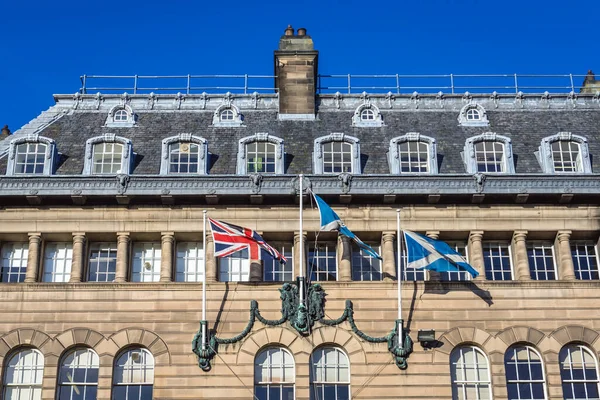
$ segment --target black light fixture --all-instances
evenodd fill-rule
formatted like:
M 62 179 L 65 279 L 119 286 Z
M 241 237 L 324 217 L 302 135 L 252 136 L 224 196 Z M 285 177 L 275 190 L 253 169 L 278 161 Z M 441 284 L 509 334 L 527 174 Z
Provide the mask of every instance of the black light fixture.
M 435 336 L 435 330 L 431 329 L 423 330 L 419 329 L 417 335 L 417 339 L 420 343 L 423 348 L 432 348 L 436 341 Z

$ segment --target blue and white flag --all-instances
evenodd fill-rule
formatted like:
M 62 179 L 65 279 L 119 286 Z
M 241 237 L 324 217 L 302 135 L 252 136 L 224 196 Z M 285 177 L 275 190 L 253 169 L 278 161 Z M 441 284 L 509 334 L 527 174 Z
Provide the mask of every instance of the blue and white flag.
M 442 241 L 432 239 L 420 234 L 408 231 L 404 231 L 404 235 L 406 242 L 406 246 L 408 258 L 407 267 L 409 268 L 433 270 L 438 272 L 461 271 L 469 272 L 474 279 L 480 274 L 471 266 L 467 262 L 463 257 L 446 243 Z
M 317 204 L 319 211 L 321 224 L 320 231 L 336 231 L 343 235 L 348 237 L 354 241 L 362 251 L 375 258 L 382 260 L 382 258 L 373 248 L 362 241 L 352 232 L 347 228 L 340 218 L 322 198 L 311 192 Z

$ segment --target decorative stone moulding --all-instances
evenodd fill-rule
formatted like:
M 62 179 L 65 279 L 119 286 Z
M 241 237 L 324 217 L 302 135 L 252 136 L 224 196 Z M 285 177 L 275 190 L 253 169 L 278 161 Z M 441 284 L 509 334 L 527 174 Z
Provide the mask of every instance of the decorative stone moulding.
M 487 132 L 480 135 L 468 138 L 465 143 L 464 150 L 461 154 L 466 167 L 466 172 L 473 174 L 478 173 L 478 169 L 475 151 L 475 145 L 480 142 L 499 142 L 503 144 L 504 148 L 504 171 L 498 173 L 507 174 L 514 174 L 515 170 L 514 159 L 513 159 L 511 139 L 505 136 L 499 135 L 493 132 Z
M 119 104 L 112 107 L 109 112 L 107 118 L 105 122 L 105 127 L 121 128 L 132 127 L 136 125 L 136 116 L 128 101 L 125 103 Z
M 352 169 L 351 173 L 354 175 L 361 173 L 360 156 L 360 141 L 358 138 L 342 133 L 336 132 L 328 135 L 320 137 L 314 140 L 313 159 L 313 172 L 316 174 L 323 174 L 323 145 L 330 142 L 345 142 L 352 145 Z
M 577 166 L 577 170 L 572 172 L 563 172 L 566 173 L 582 173 L 587 174 L 592 173 L 589 151 L 588 142 L 586 138 L 582 136 L 572 134 L 571 132 L 560 132 L 556 134 L 542 139 L 538 152 L 536 152 L 536 156 L 544 173 L 548 173 L 552 174 L 559 173 L 563 173 L 555 171 L 553 156 L 551 147 L 553 143 L 559 141 L 575 143 L 579 149 L 579 153 L 576 158 Z
M 480 104 L 471 102 L 461 109 L 458 117 L 458 121 L 460 126 L 483 127 L 489 126 L 489 122 L 488 120 L 486 111 Z
M 105 133 L 104 135 L 91 138 L 86 141 L 83 175 L 94 175 L 93 170 L 93 157 L 94 145 L 104 143 L 118 143 L 123 145 L 121 168 L 117 173 L 120 174 L 130 174 L 133 164 L 133 148 L 131 140 L 118 136 L 113 133 Z
M 53 175 L 58 157 L 55 141 L 52 139 L 33 133 L 13 139 L 10 143 L 9 148 L 9 154 L 6 173 L 7 176 L 16 175 L 27 175 L 27 173 L 19 174 L 15 173 L 16 163 L 16 155 L 18 146 L 23 144 L 32 143 L 39 143 L 45 145 L 45 150 L 43 171 L 40 175 Z
M 388 154 L 388 160 L 391 174 L 402 174 L 400 167 L 399 150 L 398 148 L 401 143 L 412 142 L 421 142 L 427 144 L 428 152 L 428 174 L 437 174 L 438 171 L 436 140 L 435 139 L 421 134 L 417 132 L 409 132 L 404 135 L 396 137 L 391 139 L 390 142 Z
M 201 137 L 192 135 L 191 133 L 180 133 L 180 134 L 166 138 L 162 140 L 162 152 L 160 172 L 161 175 L 169 175 L 170 168 L 170 146 L 175 143 L 184 144 L 197 144 L 201 150 L 199 150 L 198 171 L 194 174 L 201 175 L 206 175 L 208 172 L 208 144 L 207 140 Z
M 213 126 L 222 127 L 238 127 L 243 126 L 243 116 L 237 106 L 233 105 L 230 101 L 226 101 L 226 102 L 217 107 L 217 108 L 213 114 L 213 118 L 212 122 Z M 229 114 L 229 110 L 231 113 L 231 119 L 224 119 L 225 113 Z
M 356 109 L 352 118 L 352 125 L 358 127 L 380 127 L 384 125 L 382 116 L 378 107 L 374 105 L 367 99 L 365 102 Z

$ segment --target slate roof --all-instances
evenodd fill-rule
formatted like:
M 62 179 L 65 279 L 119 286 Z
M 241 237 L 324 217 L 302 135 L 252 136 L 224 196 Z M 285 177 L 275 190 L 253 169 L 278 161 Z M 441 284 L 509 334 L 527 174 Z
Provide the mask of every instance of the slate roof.
M 600 172 L 600 112 L 592 110 L 487 110 L 490 127 L 462 127 L 457 124 L 457 111 L 433 110 L 416 110 L 410 111 L 382 110 L 385 126 L 364 128 L 351 126 L 353 112 L 344 110 L 329 110 L 320 112 L 316 121 L 278 121 L 276 110 L 244 110 L 244 127 L 212 127 L 213 111 L 138 112 L 137 127 L 127 128 L 105 128 L 106 113 L 78 111 L 64 117 L 38 133 L 55 140 L 61 156 L 56 175 L 81 174 L 84 163 L 85 143 L 87 139 L 109 132 L 131 139 L 136 157 L 133 174 L 158 174 L 160 168 L 161 142 L 164 138 L 182 133 L 191 133 L 207 139 L 211 162 L 209 174 L 236 174 L 238 139 L 260 132 L 266 132 L 284 139 L 286 156 L 286 174 L 312 173 L 313 139 L 335 132 L 342 132 L 360 139 L 362 170 L 363 174 L 389 174 L 387 155 L 390 139 L 408 132 L 418 132 L 436 139 L 440 174 L 465 173 L 465 167 L 461 156 L 466 138 L 488 131 L 511 137 L 517 173 L 542 173 L 541 167 L 535 156 L 542 138 L 564 131 L 583 136 L 588 140 L 593 172 Z M 0 162 L 0 174 L 4 175 L 6 167 L 6 156 Z

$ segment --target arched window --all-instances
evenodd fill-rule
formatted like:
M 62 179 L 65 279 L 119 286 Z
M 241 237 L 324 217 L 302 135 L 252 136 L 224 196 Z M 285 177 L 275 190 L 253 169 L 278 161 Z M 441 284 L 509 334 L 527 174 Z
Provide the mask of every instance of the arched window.
M 255 399 L 260 400 L 294 400 L 295 363 L 293 356 L 288 350 L 278 347 L 272 347 L 262 351 L 256 356 L 254 378 L 255 379 L 254 392 Z
M 563 396 L 564 400 L 596 399 L 600 398 L 600 394 L 597 361 L 595 356 L 591 350 L 585 346 L 578 344 L 568 344 L 561 349 L 559 357 Z
M 36 349 L 29 348 L 19 350 L 10 357 L 5 364 L 3 398 L 7 400 L 17 399 L 32 400 L 36 400 L 41 399 L 42 384 L 44 365 L 44 357 L 41 352 Z
M 240 139 L 238 147 L 238 155 L 237 170 L 238 174 L 267 173 L 275 173 L 280 174 L 284 173 L 284 140 L 267 133 L 257 133 L 257 134 Z
M 370 109 L 363 109 L 360 115 L 361 120 L 366 121 L 370 121 L 374 120 L 375 116 L 375 113 Z
M 126 127 L 133 127 L 135 124 L 135 115 L 131 107 L 127 104 L 124 105 L 120 104 L 111 108 L 105 123 L 105 127 L 117 127 L 121 128 Z
M 52 175 L 54 171 L 56 155 L 56 149 L 54 140 L 34 134 L 31 134 L 24 137 L 16 138 L 10 142 L 9 150 L 9 154 L 6 175 Z
M 357 138 L 340 133 L 333 133 L 329 135 L 315 139 L 314 146 L 314 173 L 319 174 L 334 174 L 345 173 L 360 174 L 360 144 Z
M 378 107 L 372 104 L 368 100 L 359 106 L 358 106 L 352 118 L 352 125 L 359 127 L 379 127 L 383 126 L 383 119 Z
M 458 121 L 461 126 L 488 126 L 489 124 L 486 111 L 482 106 L 476 103 L 469 103 L 462 108 L 459 114 Z
M 88 139 L 86 143 L 86 153 L 83 173 L 87 175 L 118 174 L 129 174 L 130 172 L 133 156 L 131 140 L 108 133 L 105 135 Z
M 310 400 L 324 400 L 328 399 L 345 400 L 350 400 L 350 369 L 349 360 L 346 354 L 340 349 L 336 347 L 323 347 L 317 349 L 312 353 L 310 361 L 310 381 L 311 385 L 310 390 Z
M 213 115 L 213 125 L 216 126 L 230 127 L 235 126 L 242 126 L 243 117 L 239 109 L 234 105 L 230 103 L 232 102 L 228 99 L 216 109 Z
M 487 358 L 483 352 L 475 346 L 466 345 L 455 348 L 451 354 L 451 372 L 453 400 L 471 400 L 492 399 L 489 365 Z
M 114 113 L 113 117 L 113 121 L 118 122 L 126 122 L 128 119 L 128 115 L 127 111 L 123 109 L 120 109 Z
M 513 346 L 506 351 L 504 360 L 505 366 L 508 396 L 512 400 L 539 400 L 547 398 L 545 377 L 543 363 L 540 355 L 536 350 L 529 346 Z
M 424 173 L 435 174 L 438 172 L 436 143 L 435 139 L 421 134 L 417 132 L 409 132 L 408 134 L 391 139 L 388 154 L 391 173 L 396 174 Z
M 544 172 L 549 173 L 591 173 L 591 167 L 588 144 L 586 139 L 582 136 L 574 135 L 569 132 L 559 132 L 561 133 L 542 139 L 539 151 L 539 156 L 541 165 Z
M 225 109 L 221 111 L 219 118 L 221 122 L 226 122 L 235 120 L 234 119 L 234 112 L 230 109 Z
M 151 353 L 147 350 L 143 348 L 132 348 L 124 351 L 116 358 L 113 374 L 113 387 L 112 398 L 115 400 L 146 400 L 152 399 L 154 375 L 154 359 Z
M 174 174 L 207 174 L 208 146 L 206 139 L 187 133 L 182 133 L 178 135 L 163 139 L 162 144 L 162 150 L 161 167 L 160 171 L 161 175 Z
M 514 173 L 514 165 L 513 161 L 511 140 L 506 137 L 489 132 L 466 140 L 463 156 L 466 167 L 468 173 Z
M 86 348 L 77 348 L 68 352 L 63 358 L 60 364 L 57 399 L 63 400 L 96 399 L 98 382 L 99 368 L 99 357 L 93 350 Z

